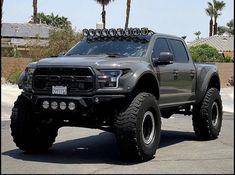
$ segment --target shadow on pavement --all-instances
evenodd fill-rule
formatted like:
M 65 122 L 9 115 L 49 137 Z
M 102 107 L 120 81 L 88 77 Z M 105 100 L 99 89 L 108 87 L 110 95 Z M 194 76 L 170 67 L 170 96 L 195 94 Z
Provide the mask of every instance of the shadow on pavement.
M 89 164 L 98 163 L 103 163 L 121 165 L 125 165 L 136 164 L 136 162 L 127 162 L 119 158 L 117 145 L 116 144 L 116 140 L 114 135 L 107 132 L 103 132 L 98 135 L 66 141 L 54 144 L 52 148 L 48 152 L 41 154 L 27 154 L 18 149 L 16 149 L 4 152 L 1 154 L 17 159 L 28 161 L 45 162 L 63 164 L 84 164 L 91 163 Z M 179 143 L 179 142 L 196 140 L 196 137 L 193 132 L 171 131 L 163 130 L 161 136 L 161 141 L 159 147 L 159 149 Z

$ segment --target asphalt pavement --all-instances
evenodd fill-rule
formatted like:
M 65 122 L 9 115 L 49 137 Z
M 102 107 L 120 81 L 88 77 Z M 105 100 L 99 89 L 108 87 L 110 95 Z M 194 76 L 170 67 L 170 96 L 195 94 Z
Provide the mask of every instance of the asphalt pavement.
M 17 148 L 12 140 L 10 129 L 10 123 L 9 118 L 13 104 L 17 97 L 22 92 L 14 85 L 2 85 L 1 118 L 1 149 L 1 173 L 6 174 L 10 173 L 13 174 L 68 174 L 77 174 L 81 173 L 86 174 L 107 174 L 111 173 L 126 174 L 133 174 L 137 173 L 150 174 L 189 174 L 193 173 L 220 174 L 234 174 L 234 107 L 233 87 L 225 88 L 221 90 L 224 112 L 222 129 L 218 139 L 209 141 L 199 141 L 194 134 L 192 126 L 191 116 L 174 115 L 169 119 L 162 119 L 162 129 L 160 146 L 155 155 L 155 159 L 142 163 L 127 162 L 119 159 L 115 136 L 113 134 L 99 130 L 73 127 L 64 127 L 60 129 L 56 141 L 52 147 L 47 153 L 41 154 L 27 154 Z

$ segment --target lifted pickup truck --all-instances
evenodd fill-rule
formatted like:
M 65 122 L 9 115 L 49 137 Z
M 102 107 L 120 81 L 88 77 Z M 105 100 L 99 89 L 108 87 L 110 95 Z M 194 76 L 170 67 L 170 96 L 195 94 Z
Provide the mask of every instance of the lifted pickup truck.
M 160 141 L 161 129 L 161 117 L 168 118 L 173 114 L 192 115 L 192 121 L 195 134 L 201 139 L 217 139 L 222 123 L 222 103 L 220 95 L 220 81 L 216 66 L 207 64 L 194 64 L 183 38 L 157 33 L 145 29 L 124 29 L 84 30 L 84 38 L 64 55 L 56 58 L 46 58 L 29 64 L 20 77 L 19 86 L 23 91 L 16 101 L 12 110 L 11 121 L 11 129 L 14 142 L 21 149 L 27 152 L 35 152 L 48 150 L 55 140 L 59 128 L 65 126 L 74 126 L 100 129 L 115 133 L 117 140 L 121 157 L 144 161 L 153 158 Z

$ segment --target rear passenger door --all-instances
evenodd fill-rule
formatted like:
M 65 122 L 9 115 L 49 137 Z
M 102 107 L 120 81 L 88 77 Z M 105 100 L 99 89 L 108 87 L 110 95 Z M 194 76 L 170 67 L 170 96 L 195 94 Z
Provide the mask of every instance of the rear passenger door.
M 168 39 L 168 41 L 174 56 L 174 66 L 175 64 L 174 71 L 174 75 L 177 80 L 176 89 L 177 87 L 177 93 L 179 96 L 181 98 L 176 101 L 184 102 L 188 102 L 193 100 L 195 93 L 195 88 L 194 90 L 195 84 L 195 67 L 192 61 L 193 60 L 190 60 L 184 44 L 181 40 L 173 39 Z

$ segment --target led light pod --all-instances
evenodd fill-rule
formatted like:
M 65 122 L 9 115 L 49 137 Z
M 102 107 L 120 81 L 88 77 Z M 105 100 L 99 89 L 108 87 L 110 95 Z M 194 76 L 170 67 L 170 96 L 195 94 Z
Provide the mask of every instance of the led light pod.
M 112 37 L 116 36 L 117 31 L 116 30 L 112 28 L 113 29 L 109 29 L 109 35 Z
M 124 35 L 124 30 L 122 28 L 118 28 L 117 31 L 117 35 L 120 37 Z
M 43 101 L 42 106 L 44 109 L 48 109 L 49 107 L 49 102 L 47 101 Z
M 149 31 L 148 28 L 141 28 L 141 34 L 145 36 L 148 35 Z
M 96 29 L 95 31 L 95 35 L 98 37 L 100 37 L 102 34 L 102 30 L 100 29 Z
M 139 28 L 136 28 L 132 29 L 132 32 L 134 36 L 139 36 L 141 34 L 141 30 Z
M 74 102 L 69 102 L 68 106 L 69 110 L 73 111 L 74 109 L 75 111 L 76 106 Z
M 103 29 L 102 32 L 102 36 L 107 37 L 109 33 L 109 30 L 107 29 Z
M 92 37 L 94 37 L 96 33 L 94 29 L 89 29 L 89 35 Z
M 83 32 L 83 36 L 87 37 L 89 34 L 89 30 L 87 29 L 83 29 L 82 34 Z
M 51 108 L 54 110 L 56 110 L 58 107 L 58 103 L 55 101 L 54 100 L 51 104 Z

